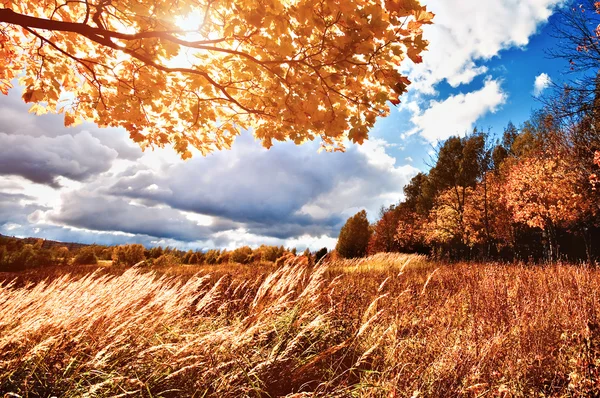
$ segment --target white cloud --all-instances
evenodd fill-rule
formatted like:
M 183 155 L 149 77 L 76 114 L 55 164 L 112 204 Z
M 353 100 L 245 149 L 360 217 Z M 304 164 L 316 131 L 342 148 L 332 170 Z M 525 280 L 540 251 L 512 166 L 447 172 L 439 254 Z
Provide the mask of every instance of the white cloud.
M 287 248 L 297 248 L 300 253 L 308 247 L 312 252 L 324 247 L 333 250 L 337 243 L 337 238 L 326 235 L 313 235 L 305 234 L 300 236 L 287 239 L 281 239 L 254 234 L 243 228 L 238 229 L 220 232 L 215 234 L 214 242 L 210 242 L 213 247 L 216 242 L 218 247 L 230 250 L 246 245 L 255 248 L 264 245 L 283 246 Z
M 10 231 L 12 231 L 21 227 L 21 225 L 20 224 L 12 223 L 8 223 L 4 225 L 5 230 Z
M 337 243 L 337 239 L 325 235 L 317 236 L 304 235 L 299 237 L 287 240 L 285 244 L 286 247 L 295 247 L 300 251 L 308 248 L 312 251 L 320 250 L 318 249 L 325 247 L 329 250 L 334 250 Z
M 369 164 L 384 170 L 393 170 L 396 160 L 396 159 L 386 153 L 386 148 L 390 146 L 386 141 L 382 139 L 373 138 L 364 142 L 361 146 L 357 147 L 358 152 L 362 154 L 366 157 Z
M 415 127 L 408 135 L 418 133 L 432 144 L 455 135 L 463 136 L 473 129 L 477 120 L 489 112 L 494 112 L 506 101 L 507 95 L 503 92 L 499 81 L 487 78 L 483 88 L 477 91 L 451 96 L 442 101 L 432 100 L 425 111 L 414 114 L 411 120 Z
M 543 91 L 551 85 L 552 81 L 548 74 L 544 73 L 542 73 L 535 78 L 534 87 L 533 93 L 536 97 L 542 94 Z
M 332 214 L 342 215 L 343 218 L 348 218 L 363 209 L 367 210 L 369 218 L 374 222 L 381 206 L 388 206 L 396 203 L 404 197 L 403 188 L 419 170 L 411 165 L 396 165 L 396 159 L 385 152 L 390 145 L 383 139 L 372 139 L 357 148 L 357 152 L 365 156 L 368 163 L 378 171 L 370 177 L 363 176 L 357 173 L 336 180 L 332 188 L 324 192 L 304 205 L 297 213 L 309 215 L 314 218 L 323 219 Z
M 501 50 L 513 47 L 525 47 L 529 42 L 530 35 L 535 34 L 540 25 L 547 21 L 555 7 L 565 0 L 503 0 L 493 1 L 471 0 L 452 1 L 444 0 L 428 0 L 427 7 L 436 14 L 433 25 L 426 27 L 425 38 L 430 41 L 429 50 L 423 54 L 424 63 L 412 67 L 409 76 L 414 83 L 412 89 L 424 94 L 435 94 L 434 85 L 444 80 L 454 87 L 471 82 L 477 76 L 485 73 L 489 70 L 482 62 L 498 55 Z

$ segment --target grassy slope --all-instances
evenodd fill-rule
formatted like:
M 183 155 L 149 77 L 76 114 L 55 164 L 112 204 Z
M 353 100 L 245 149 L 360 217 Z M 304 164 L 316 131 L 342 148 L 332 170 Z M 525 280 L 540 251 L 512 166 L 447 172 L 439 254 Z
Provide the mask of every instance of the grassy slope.
M 597 322 L 600 290 L 600 271 L 571 266 L 533 267 L 473 264 L 444 265 L 432 263 L 421 257 L 382 255 L 360 261 L 338 261 L 311 269 L 298 258 L 281 268 L 252 266 L 182 267 L 154 272 L 105 268 L 93 275 L 83 276 L 90 270 L 60 277 L 61 270 L 50 271 L 48 281 L 27 286 L 4 284 L 0 289 L 0 392 L 31 396 L 198 396 L 284 396 L 305 391 L 304 396 L 534 396 L 586 396 L 599 391 L 600 335 Z

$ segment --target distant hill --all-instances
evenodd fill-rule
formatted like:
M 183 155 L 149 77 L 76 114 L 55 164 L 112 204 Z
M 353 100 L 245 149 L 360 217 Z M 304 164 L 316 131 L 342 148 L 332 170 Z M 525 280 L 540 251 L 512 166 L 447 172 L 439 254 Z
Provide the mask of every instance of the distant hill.
M 42 241 L 42 249 L 49 249 L 55 247 L 67 247 L 70 251 L 82 248 L 91 245 L 81 243 L 67 242 L 63 242 L 50 240 L 39 238 L 32 237 L 22 238 L 0 234 L 0 238 L 4 237 L 9 238 L 21 240 L 28 244 L 34 244 L 38 242 L 38 241 Z

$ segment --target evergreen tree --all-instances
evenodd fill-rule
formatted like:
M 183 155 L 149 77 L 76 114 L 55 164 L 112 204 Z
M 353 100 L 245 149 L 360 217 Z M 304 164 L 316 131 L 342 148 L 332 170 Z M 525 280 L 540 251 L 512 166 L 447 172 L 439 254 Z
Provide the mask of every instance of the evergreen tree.
M 318 263 L 321 259 L 327 255 L 328 251 L 329 250 L 325 247 L 322 248 L 316 252 L 315 257 L 315 263 Z

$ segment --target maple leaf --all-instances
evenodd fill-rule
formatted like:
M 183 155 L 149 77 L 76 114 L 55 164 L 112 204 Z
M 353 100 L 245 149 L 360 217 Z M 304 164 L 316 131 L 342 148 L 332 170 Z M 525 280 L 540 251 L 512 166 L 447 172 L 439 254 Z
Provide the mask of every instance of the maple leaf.
M 423 10 L 417 10 L 415 13 L 415 20 L 422 24 L 431 24 L 433 23 L 433 19 L 435 16 L 435 14 L 422 9 Z
M 75 122 L 75 118 L 72 114 L 66 113 L 64 117 L 64 125 L 67 127 L 72 126 Z
M 324 149 L 343 150 L 345 140 L 363 143 L 377 118 L 389 114 L 389 93 L 404 94 L 410 82 L 398 72 L 405 58 L 404 49 L 414 62 L 419 62 L 428 43 L 422 39 L 422 25 L 431 23 L 433 16 L 418 0 L 388 0 L 381 2 L 350 0 L 335 2 L 312 0 L 233 1 L 227 0 L 155 0 L 150 7 L 145 2 L 92 0 L 67 2 L 4 0 L 0 9 L 0 58 L 4 61 L 0 73 L 0 91 L 6 94 L 11 80 L 17 78 L 26 89 L 22 97 L 25 102 L 44 103 L 44 109 L 53 113 L 69 108 L 70 115 L 65 117 L 65 124 L 86 120 L 101 126 L 123 127 L 141 147 L 172 145 L 184 159 L 190 156 L 189 148 L 194 147 L 204 154 L 229 147 L 244 125 L 268 148 L 275 140 L 299 143 L 320 138 Z M 73 98 L 70 104 L 59 104 L 59 98 Z M 386 43 L 386 52 L 379 43 Z

